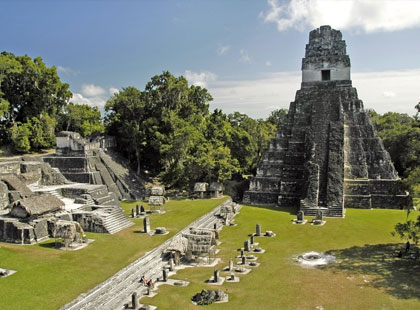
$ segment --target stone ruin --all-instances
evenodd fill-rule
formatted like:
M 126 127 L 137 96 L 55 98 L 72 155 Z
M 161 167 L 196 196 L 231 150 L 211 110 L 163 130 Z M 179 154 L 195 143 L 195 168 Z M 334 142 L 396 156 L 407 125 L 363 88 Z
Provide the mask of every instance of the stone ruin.
M 191 300 L 196 304 L 199 305 L 209 305 L 215 302 L 218 302 L 227 301 L 228 297 L 228 294 L 222 290 L 203 290 L 200 292 L 193 296 Z
M 324 216 L 335 217 L 344 217 L 344 207 L 361 208 L 389 208 L 400 209 L 411 205 L 411 198 L 404 190 L 390 157 L 363 107 L 363 102 L 359 99 L 350 79 L 350 59 L 346 52 L 346 45 L 341 32 L 333 29 L 329 26 L 323 26 L 310 32 L 309 42 L 306 46 L 306 52 L 302 62 L 302 82 L 301 89 L 297 91 L 295 101 L 291 103 L 285 122 L 278 128 L 276 136 L 271 142 L 257 170 L 257 174 L 250 182 L 249 190 L 244 193 L 243 203 L 259 205 L 299 206 L 306 215 L 314 216 L 321 209 Z
M 144 199 L 145 194 L 144 181 L 135 174 L 130 168 L 126 166 L 125 162 L 113 149 L 116 145 L 115 138 L 102 136 L 90 139 L 84 139 L 77 132 L 64 131 L 57 133 L 56 141 L 57 140 L 56 154 L 43 157 L 43 160 L 48 163 L 53 167 L 60 169 L 61 173 L 69 180 L 74 182 L 104 185 L 107 187 L 109 192 L 115 192 L 119 200 L 126 199 Z
M 37 161 L 10 161 L 8 162 L 0 162 L 0 241 L 24 244 L 31 244 L 43 241 L 49 238 L 58 238 L 63 240 L 65 247 L 74 242 L 81 242 L 85 231 L 107 233 L 114 233 L 133 224 L 124 214 L 119 205 L 116 195 L 109 192 L 105 185 L 97 185 L 74 183 L 69 181 L 58 171 L 46 163 Z
M 162 206 L 166 201 L 165 196 L 164 198 L 165 192 L 165 188 L 162 186 L 153 186 L 150 190 L 150 194 L 149 198 L 148 203 L 150 206 Z
M 223 184 L 222 184 L 218 182 L 211 182 L 210 185 L 208 183 L 202 182 L 198 182 L 194 184 L 194 193 L 197 197 L 202 199 L 207 198 L 220 198 L 223 194 L 223 189 L 224 191 Z

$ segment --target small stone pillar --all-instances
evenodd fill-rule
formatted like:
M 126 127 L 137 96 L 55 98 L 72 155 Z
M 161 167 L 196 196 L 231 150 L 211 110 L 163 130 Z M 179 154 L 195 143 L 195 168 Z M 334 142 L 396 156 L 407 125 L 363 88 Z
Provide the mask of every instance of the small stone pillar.
M 143 221 L 144 227 L 144 233 L 149 233 L 150 231 L 150 222 L 149 217 L 145 217 Z
M 170 265 L 169 269 L 170 271 L 174 271 L 174 266 L 175 268 L 174 264 L 175 266 L 174 261 L 174 259 L 171 257 L 169 260 L 169 267 Z
M 303 222 L 304 218 L 304 212 L 302 211 L 298 211 L 297 214 L 297 222 Z
M 166 282 L 167 282 L 168 278 L 168 273 L 166 269 L 163 269 L 163 281 Z
M 243 257 L 244 255 L 244 250 L 242 247 L 240 251 L 240 256 Z
M 135 213 L 134 209 L 131 209 L 131 217 L 134 218 L 135 218 Z
M 248 240 L 247 239 L 244 243 L 244 250 L 246 251 L 250 251 L 250 241 Z
M 261 236 L 261 226 L 262 225 L 258 224 L 256 226 L 256 236 Z
M 214 270 L 214 275 L 213 282 L 216 283 L 219 281 L 219 270 L 217 269 Z
M 231 274 L 230 280 L 233 281 L 235 280 L 235 275 L 236 274 L 232 273 Z
M 322 211 L 318 210 L 320 211 L 317 211 L 316 216 L 316 220 L 322 222 L 323 220 L 323 215 Z
M 229 271 L 232 271 L 233 269 L 233 259 L 230 259 L 229 264 Z
M 217 223 L 214 223 L 213 227 L 215 231 L 216 229 L 217 231 Z
M 251 235 L 250 240 L 250 244 L 253 245 L 254 245 L 254 235 Z
M 246 263 L 246 256 L 242 256 L 242 265 L 245 265 Z
M 140 209 L 139 205 L 136 205 L 136 215 L 139 216 L 140 214 Z
M 141 205 L 140 208 L 140 212 L 143 213 L 145 212 L 145 209 L 143 205 Z
M 133 309 L 138 309 L 139 306 L 138 301 L 137 293 L 135 292 L 133 292 L 132 295 L 132 305 Z

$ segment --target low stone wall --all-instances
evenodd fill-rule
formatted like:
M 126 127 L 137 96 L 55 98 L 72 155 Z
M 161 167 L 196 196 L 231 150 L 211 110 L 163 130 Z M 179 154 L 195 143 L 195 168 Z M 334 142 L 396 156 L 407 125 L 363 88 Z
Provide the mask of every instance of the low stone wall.
M 98 215 L 98 214 L 94 212 L 84 211 L 73 212 L 73 219 L 80 224 L 84 231 L 90 232 L 101 233 L 107 233 L 107 232 L 104 226 L 103 218 Z
M 264 205 L 276 205 L 278 201 L 278 192 L 272 192 L 250 191 L 246 191 L 243 196 L 243 203 L 245 204 Z
M 345 189 L 344 202 L 346 208 L 359 208 L 366 209 L 375 208 L 398 209 L 402 209 L 412 204 L 410 195 L 404 191 L 401 180 L 378 179 L 360 180 L 347 180 L 345 182 Z

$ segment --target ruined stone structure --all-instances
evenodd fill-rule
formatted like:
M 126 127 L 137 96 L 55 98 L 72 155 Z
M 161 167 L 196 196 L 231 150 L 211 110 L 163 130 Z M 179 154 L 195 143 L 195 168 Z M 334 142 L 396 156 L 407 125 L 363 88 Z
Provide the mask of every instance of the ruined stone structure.
M 139 178 L 120 160 L 118 155 L 110 149 L 115 146 L 115 139 L 108 137 L 97 137 L 91 141 L 83 138 L 77 133 L 73 132 L 64 131 L 57 134 L 57 146 L 55 155 L 47 156 L 42 159 L 53 167 L 59 168 L 62 174 L 71 181 L 76 182 L 95 184 L 103 184 L 107 186 L 109 192 L 115 192 L 119 199 L 144 199 L 144 182 Z
M 105 185 L 82 184 L 69 182 L 61 173 L 46 163 L 38 161 L 13 161 L 0 163 L 0 241 L 25 244 L 31 244 L 51 238 L 65 238 L 69 242 L 81 239 L 77 237 L 84 231 L 110 233 L 114 233 L 134 224 L 124 215 L 115 193 L 110 193 Z
M 340 32 L 328 26 L 323 26 L 318 29 L 311 31 L 302 64 L 302 80 L 301 89 L 297 91 L 295 101 L 291 103 L 286 120 L 278 130 L 276 136 L 272 141 L 257 171 L 257 175 L 251 180 L 249 190 L 244 193 L 243 202 L 253 204 L 277 204 L 281 206 L 298 206 L 307 215 L 315 215 L 320 209 L 325 216 L 344 217 L 344 207 L 365 208 L 401 208 L 411 203 L 410 197 L 402 189 L 400 180 L 388 154 L 364 110 L 362 101 L 358 98 L 356 89 L 352 87 L 350 76 L 350 60 L 346 52 L 346 45 Z
M 194 184 L 194 194 L 198 197 L 202 199 L 205 198 L 220 198 L 223 194 L 223 184 L 222 184 L 218 182 L 211 182 L 210 185 L 207 183 L 202 182 L 198 182 Z

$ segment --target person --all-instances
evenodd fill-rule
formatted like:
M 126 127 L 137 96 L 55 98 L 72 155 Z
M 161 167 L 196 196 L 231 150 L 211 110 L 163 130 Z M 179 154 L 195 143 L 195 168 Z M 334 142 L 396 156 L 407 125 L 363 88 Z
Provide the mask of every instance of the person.
M 154 288 L 154 284 L 151 278 L 147 283 L 147 286 L 152 289 Z
M 147 285 L 147 281 L 144 275 L 141 277 L 140 283 L 141 282 L 145 287 Z
M 401 249 L 397 255 L 398 258 L 402 258 L 402 252 Z
M 410 251 L 410 247 L 411 247 L 410 241 L 408 241 L 407 240 L 406 245 L 405 253 L 408 253 Z

